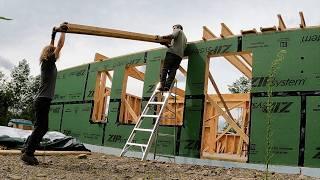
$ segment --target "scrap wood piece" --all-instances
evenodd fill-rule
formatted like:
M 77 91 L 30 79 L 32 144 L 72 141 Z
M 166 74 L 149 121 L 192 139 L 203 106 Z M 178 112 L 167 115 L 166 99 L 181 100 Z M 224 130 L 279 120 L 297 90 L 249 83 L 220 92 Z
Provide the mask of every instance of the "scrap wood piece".
M 35 151 L 35 155 L 38 156 L 42 156 L 46 155 L 44 156 L 53 155 L 74 155 L 85 154 L 90 155 L 91 153 L 92 152 L 84 151 L 37 151 L 39 150 Z M 0 155 L 16 155 L 21 154 L 21 150 L 0 150 Z

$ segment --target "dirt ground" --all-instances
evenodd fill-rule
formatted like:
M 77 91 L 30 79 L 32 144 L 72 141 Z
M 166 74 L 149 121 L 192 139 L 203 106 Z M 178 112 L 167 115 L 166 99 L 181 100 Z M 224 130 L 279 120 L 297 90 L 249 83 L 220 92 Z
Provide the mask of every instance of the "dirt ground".
M 89 180 L 108 179 L 168 179 L 189 179 L 196 180 L 194 179 L 241 180 L 264 179 L 264 172 L 260 171 L 243 169 L 226 169 L 218 167 L 191 165 L 181 165 L 177 164 L 152 161 L 141 162 L 139 159 L 131 158 L 120 158 L 115 156 L 93 153 L 82 159 L 75 155 L 61 156 L 39 156 L 37 157 L 41 164 L 37 166 L 29 166 L 22 163 L 17 155 L 4 156 L 0 156 L 0 179 L 70 179 L 74 180 L 81 179 Z M 288 180 L 301 179 L 316 179 L 305 176 L 272 173 L 270 175 L 270 179 L 284 179 Z

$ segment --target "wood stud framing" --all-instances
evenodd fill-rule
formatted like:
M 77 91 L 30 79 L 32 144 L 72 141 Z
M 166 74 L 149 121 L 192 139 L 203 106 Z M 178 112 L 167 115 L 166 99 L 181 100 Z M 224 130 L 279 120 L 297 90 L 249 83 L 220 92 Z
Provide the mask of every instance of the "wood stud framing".
M 216 95 L 209 94 L 207 91 L 208 82 L 206 81 L 205 85 L 206 101 L 204 109 L 203 132 L 201 150 L 201 157 L 213 159 L 229 160 L 242 162 L 246 162 L 249 139 L 248 135 L 250 98 L 250 94 L 221 94 L 209 69 L 207 69 L 206 74 L 215 90 Z M 161 125 L 182 125 L 183 121 L 184 97 L 185 91 L 175 87 L 172 91 L 178 95 L 175 103 L 173 99 L 170 99 L 167 105 L 167 109 L 163 115 L 165 118 L 161 120 Z M 127 93 L 123 90 L 122 97 L 122 106 L 120 110 L 121 117 L 120 122 L 125 123 L 136 123 L 141 111 L 141 98 Z M 95 107 L 92 117 L 97 118 L 97 114 L 101 114 L 105 106 L 103 103 L 106 96 L 110 95 L 110 89 L 101 86 L 107 78 L 112 80 L 111 75 L 107 72 L 99 72 L 96 81 L 96 90 L 94 96 L 94 103 Z M 228 61 L 247 77 L 252 79 L 252 55 L 248 53 L 243 52 L 238 55 L 227 55 L 223 57 Z M 126 68 L 125 77 L 123 84 L 123 89 L 126 89 L 127 80 L 129 76 L 144 82 L 144 74 L 135 67 L 131 66 Z M 280 31 L 286 31 L 286 26 L 280 14 L 278 16 L 279 25 L 270 27 L 260 27 L 261 32 Z M 219 38 L 205 26 L 203 26 L 203 34 L 202 39 L 205 41 Z M 222 22 L 220 38 L 228 38 L 234 36 L 231 30 Z M 218 123 L 219 117 L 223 117 L 227 124 L 226 128 L 220 133 L 218 129 Z M 230 111 L 235 109 L 240 109 L 242 114 L 236 120 Z M 305 28 L 306 24 L 304 18 L 303 13 L 299 12 L 301 22 L 299 28 Z M 109 58 L 97 53 L 95 57 L 95 61 L 107 60 Z M 241 30 L 241 34 L 246 34 L 257 33 L 256 29 L 250 30 Z M 175 120 L 170 119 L 172 112 L 176 108 L 177 111 Z M 186 77 L 187 71 L 180 65 L 179 70 Z M 104 117 L 100 115 L 97 119 L 103 119 Z M 234 130 L 236 133 L 230 133 L 230 130 Z M 209 58 L 207 64 L 209 66 Z

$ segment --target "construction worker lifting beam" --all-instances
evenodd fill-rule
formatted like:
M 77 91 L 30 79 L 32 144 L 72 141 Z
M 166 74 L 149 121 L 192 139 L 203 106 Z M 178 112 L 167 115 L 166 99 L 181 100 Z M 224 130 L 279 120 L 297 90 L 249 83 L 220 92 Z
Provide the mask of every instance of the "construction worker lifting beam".
M 172 34 L 166 36 L 152 35 L 138 33 L 118 30 L 105 28 L 95 27 L 83 25 L 71 24 L 64 22 L 58 27 L 53 27 L 50 45 L 46 46 L 43 50 L 40 57 L 41 71 L 41 80 L 40 89 L 34 101 L 35 113 L 36 120 L 35 129 L 29 137 L 22 152 L 21 160 L 27 164 L 31 165 L 35 165 L 39 164 L 38 160 L 34 157 L 34 153 L 43 137 L 48 130 L 48 115 L 51 101 L 53 98 L 57 73 L 57 69 L 55 63 L 58 58 L 59 58 L 60 52 L 64 44 L 65 37 L 65 33 L 70 33 L 91 35 L 127 39 L 159 43 L 168 47 L 163 67 L 162 67 L 160 87 L 158 87 L 158 90 L 163 91 L 169 91 L 179 65 L 184 55 L 184 51 L 186 47 L 187 40 L 181 25 L 174 25 Z M 56 48 L 54 44 L 55 37 L 57 32 L 62 32 Z
M 61 32 L 78 34 L 82 34 L 100 36 L 127 39 L 159 43 L 168 47 L 168 48 L 162 69 L 161 73 L 160 78 L 161 85 L 158 90 L 163 91 L 168 91 L 175 77 L 177 69 L 178 69 L 182 59 L 184 55 L 184 51 L 186 47 L 187 43 L 187 39 L 183 31 L 182 25 L 178 24 L 173 26 L 173 32 L 170 34 L 165 36 L 153 35 L 144 34 L 126 31 L 97 27 L 82 25 L 66 23 L 62 23 L 61 26 L 53 29 L 53 35 L 57 32 Z M 53 41 L 54 41 L 54 36 L 52 37 Z

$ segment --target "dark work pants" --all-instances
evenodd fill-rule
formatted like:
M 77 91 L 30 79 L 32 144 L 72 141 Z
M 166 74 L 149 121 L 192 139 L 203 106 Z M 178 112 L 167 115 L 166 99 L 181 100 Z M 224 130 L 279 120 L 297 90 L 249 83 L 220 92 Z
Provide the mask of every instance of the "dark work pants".
M 160 76 L 160 81 L 163 86 L 166 87 L 170 88 L 172 83 L 175 78 L 176 72 L 179 67 L 179 66 L 181 62 L 182 58 L 177 55 L 173 54 L 174 53 L 167 52 L 166 55 Z M 168 74 L 168 79 L 167 77 Z
M 50 107 L 51 99 L 49 98 L 42 97 L 38 97 L 34 102 L 34 106 L 35 122 L 34 129 L 31 135 L 28 137 L 25 148 L 25 152 L 29 155 L 33 155 L 35 151 L 39 146 L 42 139 L 48 130 L 48 119 Z

